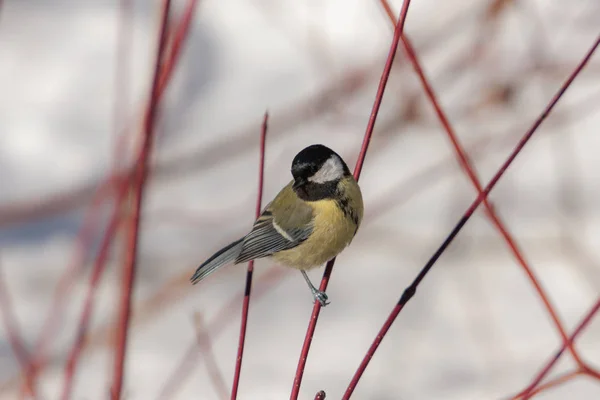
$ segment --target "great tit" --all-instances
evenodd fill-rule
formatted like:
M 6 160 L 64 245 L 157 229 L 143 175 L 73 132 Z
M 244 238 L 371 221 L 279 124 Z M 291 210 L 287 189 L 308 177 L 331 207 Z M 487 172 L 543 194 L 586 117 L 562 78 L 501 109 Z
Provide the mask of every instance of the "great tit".
M 231 262 L 237 264 L 265 257 L 270 257 L 281 265 L 300 270 L 312 293 L 315 301 L 319 301 L 322 306 L 329 304 L 327 295 L 312 284 L 305 271 L 322 265 L 336 256 L 350 244 L 358 229 L 363 216 L 363 201 L 360 188 L 343 159 L 331 149 L 323 145 L 316 144 L 305 148 L 296 155 L 292 162 L 291 171 L 293 178 L 264 209 L 248 234 L 220 250 L 199 266 L 191 278 L 191 282 L 195 284 L 219 268 Z

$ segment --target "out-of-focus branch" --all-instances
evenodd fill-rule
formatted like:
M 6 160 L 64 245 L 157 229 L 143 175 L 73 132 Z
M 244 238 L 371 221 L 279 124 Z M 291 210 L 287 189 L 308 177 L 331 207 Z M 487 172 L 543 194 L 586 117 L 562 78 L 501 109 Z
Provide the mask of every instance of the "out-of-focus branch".
M 167 29 L 171 4 L 171 0 L 164 0 L 162 4 L 162 14 L 158 45 L 153 82 L 147 111 L 144 123 L 144 128 L 140 158 L 135 169 L 132 184 L 132 198 L 131 198 L 133 214 L 129 222 L 125 245 L 126 253 L 123 268 L 119 317 L 119 321 L 115 351 L 113 383 L 111 390 L 113 400 L 119 400 L 121 396 L 124 377 L 124 371 L 132 301 L 132 295 L 137 264 L 137 252 L 139 240 L 139 231 L 144 194 L 149 167 L 149 160 L 153 145 L 154 127 L 158 111 L 160 72 L 161 65 L 164 59 L 163 53 L 166 47 L 167 37 Z
M 242 308 L 240 331 L 238 348 L 236 360 L 234 376 L 232 388 L 231 399 L 235 400 L 237 396 L 242 364 L 245 341 L 248 316 L 249 310 L 254 262 L 252 259 L 248 264 L 245 284 L 244 297 Z M 264 181 L 265 147 L 266 140 L 268 117 L 268 113 L 265 112 L 263 120 L 260 138 L 260 142 L 259 173 L 255 217 L 258 218 L 261 212 Z
M 121 221 L 121 208 L 116 208 L 107 228 L 104 236 L 89 279 L 88 288 L 83 307 L 77 328 L 77 335 L 68 355 L 64 373 L 63 389 L 61 397 L 64 400 L 70 399 L 72 390 L 72 386 L 77 367 L 81 356 L 87 332 L 91 319 L 95 296 L 101 279 L 105 271 L 111 245 L 114 239 L 118 238 L 119 228 Z M 117 197 L 123 197 L 129 188 L 128 182 L 124 182 Z M 121 206 L 125 208 L 125 202 Z
M 14 310 L 8 286 L 0 263 L 0 316 L 9 340 L 10 345 L 25 378 L 24 383 L 26 393 L 30 396 L 36 398 L 30 366 L 31 358 L 26 348 Z
M 77 233 L 75 247 L 71 262 L 60 277 L 54 293 L 48 313 L 40 331 L 38 338 L 34 347 L 34 352 L 32 361 L 30 366 L 31 370 L 27 373 L 31 376 L 33 386 L 35 387 L 37 374 L 42 370 L 47 360 L 47 353 L 52 341 L 63 321 L 64 311 L 71 290 L 82 270 L 94 237 L 93 235 L 100 219 L 100 207 L 103 200 L 112 194 L 106 187 L 101 187 L 97 192 L 84 217 L 84 221 Z M 112 235 L 112 233 L 107 231 L 104 235 Z M 124 181 L 120 185 L 127 185 Z
M 364 87 L 368 80 L 369 67 L 358 67 L 347 72 L 341 79 L 322 89 L 316 94 L 296 103 L 282 111 L 278 112 L 278 131 L 270 136 L 270 141 L 280 141 L 284 136 L 280 133 L 323 115 L 329 110 L 331 104 L 338 99 L 343 99 Z M 241 133 L 234 135 L 238 138 L 233 142 L 227 140 L 189 151 L 183 156 L 157 164 L 152 166 L 153 179 L 162 179 L 178 175 L 184 175 L 203 170 L 206 167 L 223 161 L 223 154 L 234 157 L 244 153 L 251 147 L 255 138 L 254 127 L 244 129 Z M 41 202 L 37 199 L 30 201 L 22 201 L 12 204 L 5 205 L 0 208 L 0 226 L 9 226 L 25 222 L 78 208 L 88 201 L 98 186 L 111 186 L 106 182 L 98 184 L 94 182 L 70 191 L 49 196 Z M 117 180 L 129 179 L 132 169 L 126 169 L 118 173 Z M 163 74 L 165 77 L 161 82 L 169 80 L 172 74 L 172 70 L 164 70 Z M 164 63 L 165 67 L 175 65 L 175 61 Z M 195 4 L 197 0 L 188 0 Z M 172 56 L 177 58 L 177 53 Z
M 207 330 L 201 314 L 197 311 L 194 316 L 197 343 L 199 348 L 204 356 L 204 361 L 211 381 L 217 393 L 222 400 L 229 398 L 228 390 L 223 375 L 219 369 L 213 351 L 209 332 Z M 172 398 L 175 393 L 165 393 L 163 397 L 165 398 Z
M 118 219 L 120 210 L 120 205 L 127 191 L 124 185 L 128 185 L 129 176 L 117 174 L 113 172 L 98 189 L 86 215 L 81 229 L 77 236 L 78 241 L 73 261 L 70 266 L 60 278 L 54 299 L 36 346 L 35 356 L 32 362 L 32 374 L 34 378 L 38 371 L 43 369 L 45 365 L 47 348 L 51 342 L 57 327 L 62 319 L 63 308 L 71 287 L 82 268 L 83 261 L 87 254 L 86 252 L 92 239 L 92 234 L 99 217 L 98 209 L 100 205 L 114 190 L 118 192 L 115 197 L 116 208 L 119 210 L 114 213 L 112 219 Z M 170 80 L 180 55 L 181 45 L 173 46 L 168 59 L 161 66 L 161 74 L 163 81 L 162 91 L 156 94 L 160 97 L 163 93 L 166 85 Z M 189 0 L 181 21 L 177 24 L 175 37 L 184 40 L 185 36 L 180 33 L 187 32 L 191 20 L 191 16 L 195 10 L 197 0 Z M 108 247 L 115 235 L 115 230 L 107 230 L 104 237 Z M 112 221 L 108 224 L 116 229 L 117 223 Z M 116 151 L 122 152 L 124 148 L 120 147 Z
M 190 344 L 183 357 L 169 376 L 163 386 L 159 400 L 166 399 L 182 385 L 193 371 L 199 357 L 197 344 L 194 342 Z M 208 324 L 207 330 L 213 335 L 219 335 L 226 325 L 232 321 L 233 313 L 240 301 L 243 300 L 245 293 L 240 293 L 235 296 L 219 310 L 214 314 L 217 316 L 212 322 Z M 254 291 L 253 297 L 255 301 L 263 296 L 272 286 L 292 272 L 284 268 L 277 267 L 273 267 L 262 277 L 265 281 L 263 285 L 257 285 Z M 189 285 L 189 274 L 185 274 L 186 279 L 185 283 Z

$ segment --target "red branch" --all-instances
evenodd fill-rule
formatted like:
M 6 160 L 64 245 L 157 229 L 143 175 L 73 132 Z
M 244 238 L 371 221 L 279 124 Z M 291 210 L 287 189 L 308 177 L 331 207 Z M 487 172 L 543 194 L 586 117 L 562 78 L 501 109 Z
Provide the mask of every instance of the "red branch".
M 194 313 L 194 319 L 196 330 L 196 338 L 198 346 L 204 355 L 205 365 L 207 369 L 209 377 L 214 386 L 215 391 L 218 393 L 219 398 L 225 399 L 229 396 L 225 381 L 221 372 L 218 367 L 216 359 L 212 349 L 212 343 L 209 332 L 204 325 L 203 317 L 200 313 Z M 173 393 L 168 394 L 173 398 L 175 394 Z
M 55 290 L 51 305 L 34 348 L 33 358 L 28 373 L 30 375 L 32 391 L 35 391 L 35 380 L 37 375 L 47 361 L 47 355 L 48 349 L 58 329 L 62 323 L 64 312 L 64 308 L 67 302 L 70 291 L 79 275 L 81 271 L 92 241 L 95 228 L 100 217 L 100 207 L 103 200 L 111 194 L 111 181 L 108 185 L 98 188 L 90 205 L 84 216 L 84 220 L 76 236 L 76 241 L 75 248 L 72 260 L 60 278 Z M 22 388 L 26 390 L 30 389 Z
M 421 66 L 413 46 L 407 37 L 403 34 L 402 39 L 405 51 L 417 74 L 425 92 L 450 140 L 458 158 L 459 162 L 479 194 L 482 194 L 483 189 L 479 179 L 466 153 L 448 119 L 441 107 L 436 95 L 427 78 Z M 531 283 L 538 294 L 557 329 L 563 342 L 567 342 L 568 337 L 565 329 L 541 284 L 520 250 L 518 245 L 506 228 L 489 203 L 485 196 L 483 202 L 486 213 L 501 235 L 515 258 L 525 272 Z M 380 0 L 391 22 L 395 24 L 395 18 L 387 0 Z M 576 350 L 569 344 L 569 349 L 573 357 L 576 361 L 579 367 L 586 368 Z
M 380 80 L 376 96 L 366 130 L 357 162 L 355 166 L 354 174 L 355 180 L 359 179 L 380 107 L 400 39 L 404 26 L 410 2 L 410 0 L 404 0 L 399 19 L 395 29 L 394 36 Z M 290 399 L 295 400 L 298 398 L 303 375 L 310 348 L 320 313 L 321 305 L 319 302 L 315 302 L 298 363 L 293 385 Z M 320 286 L 320 291 L 325 291 L 327 287 L 332 271 L 335 262 L 335 258 L 327 263 L 323 277 Z
M 560 374 L 552 379 L 543 384 L 536 387 L 531 393 L 531 397 L 532 397 L 543 392 L 557 387 L 571 381 L 576 378 L 584 374 L 585 373 L 581 370 L 578 369 L 573 371 L 562 374 Z
M 164 0 L 162 4 L 162 13 L 158 48 L 152 87 L 147 111 L 144 122 L 144 132 L 140 158 L 134 173 L 132 184 L 132 215 L 129 221 L 128 232 L 126 239 L 126 254 L 123 269 L 120 306 L 115 349 L 114 371 L 112 391 L 112 398 L 116 400 L 120 399 L 122 390 L 127 341 L 131 308 L 131 301 L 137 262 L 137 251 L 139 239 L 139 228 L 141 216 L 141 211 L 147 176 L 150 153 L 152 149 L 154 128 L 158 105 L 158 90 L 160 75 L 160 68 L 167 39 L 167 29 L 171 0 Z
M 130 55 L 132 51 L 133 33 L 131 22 L 133 15 L 133 7 L 132 0 L 120 0 L 119 4 L 118 25 L 116 35 L 117 48 L 115 68 L 115 72 L 113 100 L 113 120 L 115 136 L 115 145 L 112 162 L 113 166 L 113 173 L 116 177 L 116 172 L 122 167 L 122 163 L 125 158 L 125 152 L 126 148 L 125 143 L 126 136 L 122 131 L 121 125 L 126 119 L 129 96 L 130 92 L 129 87 Z
M 96 292 L 103 274 L 106 268 L 106 264 L 113 239 L 117 236 L 120 221 L 121 212 L 125 207 L 116 206 L 104 236 L 89 279 L 88 289 L 79 321 L 77 334 L 68 356 L 64 372 L 63 387 L 61 399 L 66 400 L 70 399 L 72 388 L 72 384 L 87 333 L 92 314 L 94 300 Z M 129 187 L 128 182 L 124 181 L 121 185 L 120 192 L 117 197 L 121 198 L 126 194 Z
M 572 334 L 551 359 L 537 375 L 527 388 L 526 388 L 518 395 L 514 397 L 517 399 L 528 400 L 533 394 L 534 390 L 548 373 L 564 352 L 566 348 L 572 346 L 572 345 L 577 337 L 589 323 L 593 317 L 600 309 L 600 297 L 595 304 L 578 325 Z M 586 373 L 588 372 L 585 368 L 583 371 Z
M 349 385 L 343 398 L 343 400 L 349 399 L 375 352 L 391 326 L 408 301 L 413 297 L 420 283 L 459 232 L 474 213 L 476 209 L 497 183 L 504 173 L 539 127 L 577 76 L 587 63 L 600 43 L 600 35 L 590 50 L 564 83 L 541 114 L 521 139 L 508 158 L 482 192 L 470 206 L 450 233 L 421 270 L 410 286 L 405 289 L 396 305 L 393 309 L 377 335 L 358 368 Z
M 240 377 L 247 325 L 250 298 L 252 283 L 254 261 L 252 259 L 248 264 L 242 310 L 241 322 L 238 349 L 235 368 L 231 397 L 232 400 L 237 398 L 238 389 Z M 265 112 L 262 125 L 260 140 L 260 153 L 259 170 L 258 189 L 255 215 L 257 219 L 261 213 L 262 205 L 263 185 L 264 177 L 265 145 L 267 130 L 268 116 L 268 112 Z
M 198 344 L 195 340 L 188 348 L 180 361 L 167 379 L 159 393 L 157 400 L 163 400 L 170 399 L 178 388 L 189 378 L 190 374 L 194 371 L 194 367 L 199 358 Z M 216 317 L 212 322 L 208 324 L 206 330 L 213 336 L 218 336 L 232 319 L 232 315 L 238 303 L 243 300 L 244 293 L 238 293 L 215 313 Z M 289 275 L 290 272 L 283 268 L 273 267 L 261 277 L 265 284 L 256 286 L 253 297 L 254 299 L 261 298 L 274 285 Z M 186 276 L 186 282 L 190 282 Z
M 22 372 L 25 377 L 25 384 L 28 394 L 35 397 L 34 391 L 32 385 L 30 365 L 30 357 L 26 348 L 13 307 L 12 302 L 4 275 L 0 270 L 0 313 L 2 318 L 2 322 L 6 331 L 12 350 L 21 368 Z

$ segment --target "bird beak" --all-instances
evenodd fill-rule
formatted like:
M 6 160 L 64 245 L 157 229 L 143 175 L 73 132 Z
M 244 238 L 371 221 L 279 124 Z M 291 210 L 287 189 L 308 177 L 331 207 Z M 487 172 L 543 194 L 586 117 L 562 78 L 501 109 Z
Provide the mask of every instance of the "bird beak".
M 293 189 L 297 189 L 303 186 L 307 183 L 306 179 L 302 178 L 296 178 L 294 182 L 292 187 Z

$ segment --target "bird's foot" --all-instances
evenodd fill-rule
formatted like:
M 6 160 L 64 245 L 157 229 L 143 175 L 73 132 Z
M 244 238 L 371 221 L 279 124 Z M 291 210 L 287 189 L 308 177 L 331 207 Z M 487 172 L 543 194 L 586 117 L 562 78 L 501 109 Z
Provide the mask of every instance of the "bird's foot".
M 323 291 L 321 291 L 316 289 L 312 291 L 313 297 L 315 302 L 317 301 L 322 305 L 320 306 L 324 307 L 329 304 L 328 298 L 327 294 Z

